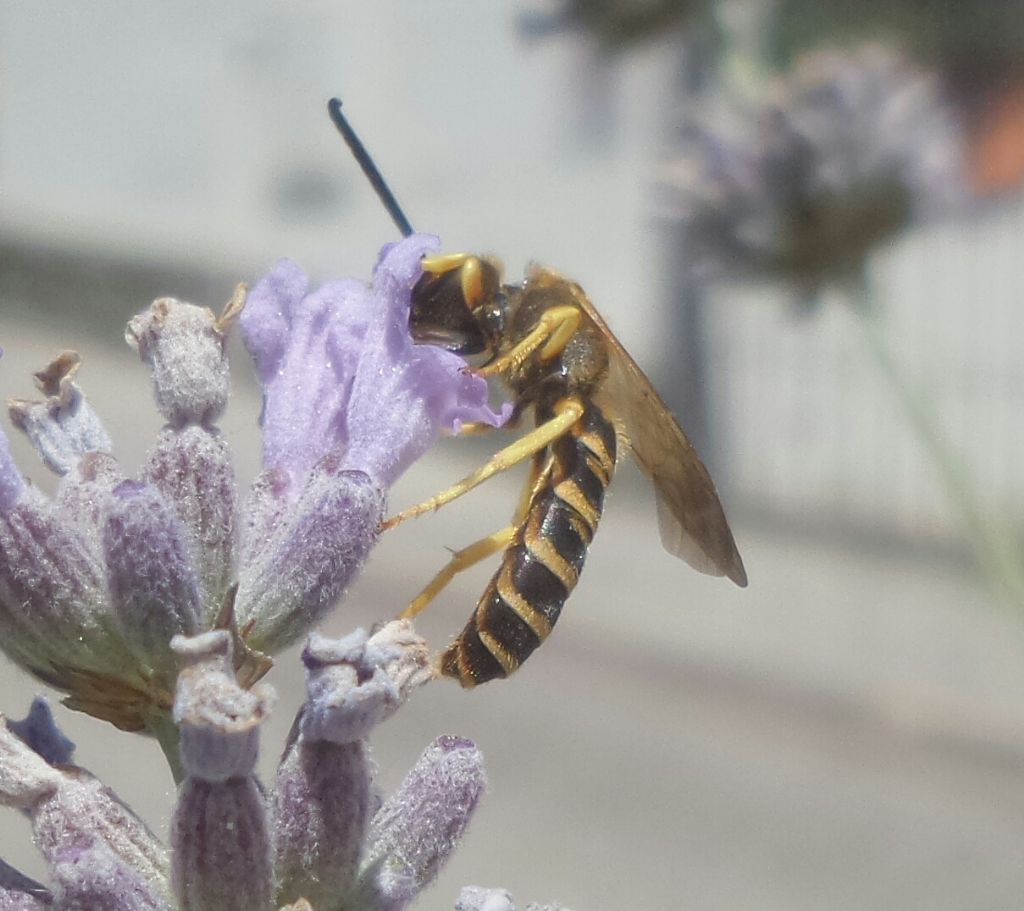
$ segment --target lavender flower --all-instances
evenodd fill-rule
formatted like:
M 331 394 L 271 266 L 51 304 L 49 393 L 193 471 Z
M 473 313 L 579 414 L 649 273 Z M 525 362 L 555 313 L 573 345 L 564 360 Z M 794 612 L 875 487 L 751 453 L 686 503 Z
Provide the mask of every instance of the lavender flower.
M 934 78 L 891 49 L 872 44 L 847 52 L 826 52 L 807 56 L 761 100 L 735 101 L 715 96 L 685 113 L 674 157 L 662 167 L 658 188 L 659 212 L 682 227 L 686 254 L 699 274 L 720 279 L 736 275 L 783 278 L 810 295 L 824 282 L 857 276 L 868 253 L 904 226 L 959 211 L 970 195 L 960 122 Z
M 303 637 L 341 597 L 375 543 L 389 485 L 445 431 L 456 430 L 463 420 L 499 424 L 502 416 L 488 408 L 486 382 L 468 373 L 459 357 L 435 347 L 414 347 L 407 329 L 411 290 L 420 273 L 420 257 L 436 249 L 436 239 L 416 235 L 383 250 L 371 286 L 353 280 L 333 281 L 312 292 L 297 265 L 284 260 L 246 296 L 241 287 L 222 315 L 165 297 L 130 322 L 126 336 L 152 372 L 156 403 L 166 422 L 137 480 L 126 478 L 111 453 L 110 439 L 76 383 L 79 358 L 67 351 L 36 377 L 45 401 L 11 403 L 11 417 L 62 481 L 53 500 L 29 484 L 14 466 L 5 435 L 0 430 L 0 646 L 12 660 L 68 694 L 67 704 L 130 730 L 145 730 L 173 740 L 172 710 L 177 663 L 170 640 L 219 628 L 232 631 L 236 666 L 246 687 L 270 666 L 266 656 Z M 264 385 L 264 468 L 239 511 L 231 455 L 216 423 L 228 400 L 227 334 L 240 313 L 244 336 Z
M 484 787 L 482 757 L 471 741 L 445 736 L 431 744 L 393 796 L 381 806 L 373 791 L 373 764 L 367 738 L 375 725 L 395 712 L 415 689 L 432 678 L 426 647 L 407 621 L 393 621 L 371 636 L 359 631 L 336 642 L 315 635 L 306 647 L 307 698 L 297 717 L 270 796 L 266 796 L 255 774 L 260 723 L 267 717 L 272 696 L 267 687 L 242 688 L 235 677 L 232 637 L 226 630 L 175 638 L 174 649 L 183 662 L 174 704 L 185 777 L 178 790 L 169 853 L 129 809 L 82 768 L 66 763 L 55 766 L 34 749 L 36 744 L 65 743 L 46 709 L 36 707 L 26 723 L 0 723 L 0 802 L 26 812 L 53 881 L 48 887 L 0 864 L 0 908 L 64 911 L 299 911 L 384 911 L 406 907 L 429 883 L 452 852 L 475 809 Z

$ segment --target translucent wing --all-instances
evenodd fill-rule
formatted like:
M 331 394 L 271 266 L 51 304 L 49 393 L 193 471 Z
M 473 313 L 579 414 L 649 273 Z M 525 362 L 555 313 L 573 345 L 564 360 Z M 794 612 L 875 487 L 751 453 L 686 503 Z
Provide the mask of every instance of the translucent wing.
M 644 373 L 614 335 L 580 288 L 574 285 L 577 302 L 607 338 L 610 358 L 609 374 L 602 396 L 610 399 L 611 413 L 621 421 L 629 447 L 641 468 L 653 483 L 657 496 L 660 534 L 665 548 L 700 571 L 711 575 L 726 576 L 740 586 L 747 586 L 747 576 L 711 476 L 678 423 Z

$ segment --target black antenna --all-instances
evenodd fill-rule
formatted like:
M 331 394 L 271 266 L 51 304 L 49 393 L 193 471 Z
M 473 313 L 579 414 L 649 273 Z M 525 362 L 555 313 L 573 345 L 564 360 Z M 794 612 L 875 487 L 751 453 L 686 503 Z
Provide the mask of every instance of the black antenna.
M 332 121 L 342 136 L 371 185 L 402 235 L 406 238 L 415 232 L 373 160 L 342 112 L 342 101 L 333 97 L 328 103 L 328 111 Z

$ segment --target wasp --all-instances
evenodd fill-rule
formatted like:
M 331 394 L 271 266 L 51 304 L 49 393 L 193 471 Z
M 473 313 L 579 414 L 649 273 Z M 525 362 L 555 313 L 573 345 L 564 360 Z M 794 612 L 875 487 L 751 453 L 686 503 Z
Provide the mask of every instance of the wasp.
M 509 525 L 459 551 L 411 603 L 402 616 L 415 617 L 461 571 L 500 551 L 501 562 L 464 629 L 440 656 L 440 671 L 469 687 L 512 674 L 549 635 L 576 584 L 603 511 L 605 492 L 622 457 L 629 452 L 656 488 L 660 536 L 666 549 L 703 573 L 727 577 L 741 587 L 747 584 L 745 569 L 710 474 L 651 382 L 617 339 L 579 285 L 549 269 L 534 266 L 519 285 L 504 284 L 496 260 L 464 253 L 424 258 L 423 273 L 412 291 L 410 331 L 417 343 L 440 345 L 464 356 L 483 356 L 478 374 L 502 379 L 514 398 L 513 426 L 529 411 L 535 426 L 473 473 L 434 496 L 386 520 L 385 529 L 444 505 L 520 462 L 530 462 L 529 477 Z M 329 105 L 330 114 L 400 230 L 407 236 L 413 231 L 386 184 L 342 113 L 336 98 Z

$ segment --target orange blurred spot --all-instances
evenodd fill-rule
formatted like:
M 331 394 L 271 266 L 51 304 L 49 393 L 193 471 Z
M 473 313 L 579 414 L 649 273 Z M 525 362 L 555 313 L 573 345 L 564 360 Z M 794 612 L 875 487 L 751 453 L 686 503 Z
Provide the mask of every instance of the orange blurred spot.
M 968 157 L 973 187 L 978 196 L 990 196 L 1014 190 L 1024 183 L 1024 82 L 1015 82 L 989 97 L 983 109 L 977 114 L 969 141 Z

